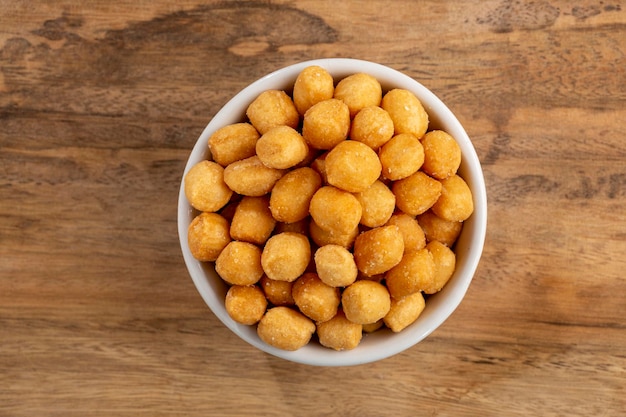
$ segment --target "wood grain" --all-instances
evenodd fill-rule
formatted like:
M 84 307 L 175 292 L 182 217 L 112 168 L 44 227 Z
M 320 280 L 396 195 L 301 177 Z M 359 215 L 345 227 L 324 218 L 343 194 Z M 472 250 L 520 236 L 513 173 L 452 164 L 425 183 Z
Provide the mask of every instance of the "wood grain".
M 508 416 L 620 416 L 626 408 L 626 260 L 626 57 L 626 4 L 620 1 L 461 1 L 325 2 L 317 0 L 276 1 L 82 2 L 0 1 L 0 416 L 245 416 L 326 415 L 357 416 L 401 415 Z M 444 100 L 464 124 L 481 159 L 488 187 L 489 229 L 483 258 L 466 298 L 451 318 L 427 340 L 395 357 L 370 365 L 323 369 L 289 363 L 261 353 L 232 335 L 204 305 L 187 274 L 180 252 L 176 226 L 176 202 L 184 164 L 195 141 L 210 118 L 231 96 L 260 76 L 287 64 L 319 57 L 355 57 L 379 62 L 403 71 L 429 87 Z

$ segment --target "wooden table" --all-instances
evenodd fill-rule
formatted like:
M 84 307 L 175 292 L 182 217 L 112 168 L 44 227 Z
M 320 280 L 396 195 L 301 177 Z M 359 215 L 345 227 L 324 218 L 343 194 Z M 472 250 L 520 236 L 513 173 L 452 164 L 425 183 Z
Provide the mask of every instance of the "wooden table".
M 333 2 L 306 0 L 263 2 L 138 1 L 86 2 L 2 0 L 0 4 L 0 416 L 378 416 L 382 415 L 495 416 L 619 416 L 626 411 L 626 2 L 620 1 L 454 1 Z M 352 57 L 380 62 L 409 74 L 439 95 L 458 116 L 472 138 L 484 168 L 489 198 L 489 227 L 483 258 L 465 300 L 448 321 L 422 343 L 392 358 L 368 365 L 327 369 L 290 363 L 263 353 L 241 341 L 217 320 L 200 298 L 183 264 L 176 228 L 177 195 L 185 162 L 204 125 L 231 96 L 260 76 L 290 63 L 321 57 Z

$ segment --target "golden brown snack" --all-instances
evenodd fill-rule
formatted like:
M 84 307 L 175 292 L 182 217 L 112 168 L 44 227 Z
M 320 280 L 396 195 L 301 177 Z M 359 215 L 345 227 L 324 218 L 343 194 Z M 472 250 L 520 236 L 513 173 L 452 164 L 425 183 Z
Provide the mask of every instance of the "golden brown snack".
M 392 299 L 391 303 L 391 307 L 388 313 L 383 319 L 386 326 L 396 333 L 401 331 L 416 321 L 421 314 L 425 307 L 425 300 L 421 292 L 417 292 L 398 299 Z
M 186 174 L 184 180 L 184 191 L 188 201 L 195 208 L 200 211 L 211 212 L 216 212 L 226 205 L 232 196 L 232 190 L 228 187 L 224 181 L 224 168 L 215 162 L 204 160 L 194 165 Z
M 258 282 L 264 273 L 261 264 L 261 249 L 255 245 L 247 242 L 232 241 L 222 250 L 215 263 L 215 269 L 218 274 L 223 280 L 232 285 L 252 285 Z
M 380 176 L 382 167 L 379 159 L 376 153 L 368 146 L 363 143 L 351 140 L 346 140 L 336 145 L 333 149 L 329 151 L 325 159 L 325 165 L 326 177 L 329 184 L 346 191 L 355 193 L 363 191 L 372 185 Z
M 424 232 L 427 241 L 438 241 L 451 248 L 456 241 L 459 235 L 462 230 L 463 224 L 462 222 L 445 220 L 440 218 L 430 210 L 417 217 L 417 219 Z
M 350 131 L 350 139 L 361 142 L 367 145 L 373 149 L 377 150 L 391 139 L 394 133 L 394 126 L 390 116 L 385 110 L 377 106 L 371 106 L 361 109 L 354 117 Z
M 192 256 L 200 261 L 215 261 L 226 246 L 231 240 L 229 232 L 230 225 L 226 219 L 217 213 L 208 213 L 204 212 L 194 218 L 188 228 L 188 243 Z
M 311 250 L 309 241 L 307 237 L 298 233 L 284 232 L 285 233 L 276 234 L 269 238 L 263 249 L 261 257 L 261 264 L 266 275 L 271 279 L 291 282 L 295 280 L 304 273 L 311 259 Z
M 315 323 L 301 313 L 285 306 L 278 306 L 268 309 L 263 317 L 259 322 L 257 328 L 257 333 L 261 340 L 270 345 L 283 350 L 294 351 L 306 345 L 310 340 L 316 329 Z
M 344 313 L 351 322 L 359 324 L 366 324 L 373 323 L 381 319 L 388 313 L 391 303 L 390 295 L 385 286 L 377 282 L 366 280 L 357 281 L 349 286 L 343 291 L 341 300 Z
M 387 111 L 393 120 L 396 134 L 405 133 L 411 133 L 419 139 L 424 135 L 427 130 L 429 122 L 429 118 L 419 99 L 410 91 L 403 89 L 393 89 L 386 93 L 382 100 L 381 107 Z
M 310 167 L 316 171 L 320 175 L 323 184 L 328 185 L 327 176 L 326 177 L 325 159 L 328 153 L 329 152 L 323 152 L 316 157 L 311 163 Z
M 351 284 L 356 280 L 358 271 L 353 254 L 343 246 L 332 244 L 328 244 L 317 249 L 314 256 L 314 260 L 317 273 L 322 282 L 333 287 L 345 287 Z
M 441 181 L 442 187 L 441 196 L 432 207 L 432 211 L 439 217 L 451 221 L 463 221 L 469 218 L 473 212 L 474 208 L 473 203 L 472 193 L 466 182 L 459 176 L 455 174 Z
M 432 255 L 435 266 L 433 285 L 423 291 L 427 294 L 433 294 L 441 290 L 446 284 L 452 276 L 454 272 L 456 264 L 456 254 L 448 247 L 442 243 L 437 241 L 430 241 L 426 247 Z
M 365 190 L 354 195 L 362 206 L 362 216 L 359 224 L 372 228 L 384 225 L 391 217 L 395 209 L 395 196 L 391 190 L 381 181 L 377 180 L 369 187 Z
M 421 214 L 431 208 L 438 200 L 442 192 L 442 184 L 437 180 L 432 178 L 420 171 L 393 183 L 392 190 L 396 198 L 396 205 L 402 211 L 413 216 Z
M 278 90 L 267 90 L 262 93 L 251 103 L 247 109 L 246 114 L 251 123 L 261 135 L 265 133 L 273 127 L 284 125 L 294 128 L 298 127 L 300 120 L 300 116 L 291 98 L 284 91 Z
M 348 76 L 340 80 L 335 88 L 334 97 L 341 100 L 346 103 L 350 111 L 350 117 L 354 117 L 363 108 L 371 106 L 379 106 L 382 98 L 382 88 L 378 80 L 374 77 L 368 74 L 362 73 L 357 73 Z
M 302 167 L 289 172 L 276 182 L 271 192 L 270 202 L 269 207 L 274 218 L 281 222 L 290 223 L 297 222 L 306 218 L 309 214 L 309 208 L 310 202 L 314 194 L 321 186 L 321 177 L 316 171 L 308 167 Z
M 422 249 L 426 246 L 425 234 L 417 220 L 413 217 L 401 212 L 394 213 L 386 224 L 387 225 L 396 225 L 399 229 L 402 235 L 404 244 L 404 253 L 417 250 Z
M 383 273 L 391 269 L 401 261 L 404 251 L 404 244 L 402 235 L 398 227 L 393 225 L 375 228 L 362 233 L 356 238 L 354 245 L 354 257 L 358 268 L 365 276 L 372 276 Z
M 294 129 L 288 126 L 277 126 L 270 129 L 259 138 L 256 144 L 256 153 L 263 164 L 271 168 L 281 169 L 285 169 L 293 167 L 300 163 L 307 157 L 309 150 L 308 146 L 301 135 Z
M 397 134 L 383 146 L 379 152 L 379 156 L 382 167 L 382 174 L 384 178 L 395 181 L 408 177 L 418 171 L 424 162 L 424 150 L 422 145 L 418 139 L 413 135 L 409 133 Z
M 254 197 L 244 196 L 238 204 L 231 222 L 230 234 L 233 239 L 253 243 L 257 245 L 263 245 L 270 236 L 275 227 L 276 223 L 269 208 L 269 198 L 266 196 Z
M 309 229 L 310 217 L 306 216 L 304 219 L 294 222 L 290 223 L 278 222 L 274 230 L 276 234 L 284 232 L 290 232 L 299 233 L 304 235 L 309 236 Z
M 319 66 L 309 66 L 301 71 L 297 77 L 293 89 L 293 101 L 300 115 L 304 115 L 308 109 L 319 102 L 332 98 L 334 93 L 334 81 L 332 75 L 325 69 Z
M 318 226 L 327 231 L 340 235 L 347 235 L 353 232 L 358 225 L 360 221 L 362 213 L 362 207 L 354 195 L 333 186 L 323 186 L 315 192 L 310 203 L 310 215 Z
M 330 230 L 326 230 L 322 228 L 314 221 L 310 221 L 309 228 L 309 233 L 311 238 L 316 245 L 320 247 L 330 244 L 340 245 L 348 249 L 352 247 L 355 240 L 360 231 L 358 225 L 351 231 L 347 233 L 340 233 Z
M 447 178 L 456 173 L 460 165 L 462 157 L 460 147 L 453 137 L 446 132 L 439 130 L 435 130 L 426 133 L 421 140 L 424 150 L 424 163 L 421 169 L 434 178 L 441 180 Z
M 351 322 L 346 317 L 342 310 L 339 310 L 335 316 L 331 319 L 321 323 L 317 323 L 317 334 L 321 345 L 338 351 L 349 350 L 356 348 L 361 342 L 363 330 L 363 325 Z
M 270 303 L 275 306 L 290 306 L 295 305 L 292 295 L 292 290 L 293 282 L 281 281 L 273 280 L 265 275 L 259 280 L 259 284 L 265 295 L 265 296 Z
M 381 319 L 373 323 L 363 324 L 362 327 L 363 332 L 368 333 L 372 333 L 381 328 L 384 324 L 383 319 Z
M 258 132 L 251 124 L 242 122 L 225 126 L 215 131 L 208 139 L 208 146 L 213 160 L 224 167 L 232 163 L 255 155 L 255 149 L 256 143 L 260 136 Z
M 423 290 L 427 288 L 431 288 L 434 280 L 435 266 L 432 254 L 425 248 L 417 251 L 406 253 L 399 264 L 387 272 L 385 276 L 387 289 L 393 298 L 398 299 Z
M 331 149 L 336 145 L 346 139 L 350 128 L 350 113 L 346 104 L 340 100 L 334 99 L 330 99 L 319 102 L 311 107 L 304 115 L 302 130 L 302 134 L 308 145 L 316 149 Z
M 235 285 L 230 287 L 226 295 L 225 302 L 225 307 L 227 312 L 232 319 L 241 324 L 250 325 L 256 324 L 263 316 L 267 307 L 267 301 L 265 296 L 261 289 L 255 286 L 243 286 Z
M 322 282 L 316 273 L 309 272 L 304 274 L 293 283 L 292 292 L 292 296 L 296 305 L 302 313 L 316 322 L 323 322 L 329 320 L 336 315 L 340 300 L 340 295 L 339 288 L 332 287 Z
M 227 166 L 224 170 L 224 180 L 230 189 L 241 195 L 252 196 L 261 196 L 270 192 L 275 183 L 283 176 L 284 170 L 277 169 L 268 167 L 262 163 L 258 156 L 255 156 L 235 162 Z

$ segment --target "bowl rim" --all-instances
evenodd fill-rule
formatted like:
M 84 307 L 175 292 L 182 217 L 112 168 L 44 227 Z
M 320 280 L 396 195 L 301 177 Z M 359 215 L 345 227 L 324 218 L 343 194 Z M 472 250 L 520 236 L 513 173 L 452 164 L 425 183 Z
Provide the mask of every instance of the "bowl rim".
M 430 90 L 416 80 L 394 68 L 370 61 L 350 58 L 324 58 L 303 61 L 280 68 L 261 77 L 237 93 L 212 117 L 198 138 L 187 160 L 179 187 L 177 225 L 181 248 L 186 266 L 197 290 L 206 304 L 224 325 L 246 342 L 266 353 L 293 362 L 317 366 L 348 366 L 364 364 L 382 360 L 402 352 L 420 342 L 445 322 L 461 303 L 474 276 L 482 254 L 486 235 L 487 221 L 487 198 L 483 171 L 475 149 L 463 126 L 449 108 Z M 187 202 L 184 192 L 184 176 L 194 164 L 205 158 L 208 153 L 207 140 L 213 132 L 224 125 L 240 121 L 247 105 L 260 93 L 270 88 L 290 90 L 300 70 L 313 65 L 321 66 L 330 72 L 336 82 L 343 77 L 358 72 L 370 74 L 379 80 L 385 91 L 395 87 L 411 90 L 420 100 L 431 118 L 428 128 L 443 128 L 454 137 L 461 148 L 462 162 L 459 171 L 472 190 L 474 202 L 474 213 L 466 222 L 457 244 L 466 248 L 465 252 L 457 254 L 457 270 L 442 291 L 430 297 L 422 314 L 417 321 L 399 333 L 392 333 L 387 329 L 370 334 L 365 334 L 361 343 L 356 349 L 345 351 L 336 351 L 312 342 L 297 351 L 285 351 L 266 344 L 258 338 L 255 327 L 240 324 L 231 319 L 224 309 L 224 285 L 206 279 L 207 274 L 221 280 L 209 264 L 198 261 L 190 253 L 187 243 L 187 229 L 190 221 L 197 213 Z M 444 296 L 448 297 L 445 304 L 442 300 Z M 463 260 L 461 270 L 458 261 Z M 469 169 L 473 175 L 468 176 Z

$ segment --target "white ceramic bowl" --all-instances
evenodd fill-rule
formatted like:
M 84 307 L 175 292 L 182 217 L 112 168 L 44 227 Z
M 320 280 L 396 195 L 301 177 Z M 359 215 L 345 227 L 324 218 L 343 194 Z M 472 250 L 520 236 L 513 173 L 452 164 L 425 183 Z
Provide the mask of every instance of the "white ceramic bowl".
M 465 223 L 456 245 L 457 261 L 456 271 L 442 291 L 428 298 L 424 311 L 415 323 L 396 334 L 386 329 L 364 336 L 359 346 L 351 351 L 335 351 L 324 347 L 313 341 L 297 351 L 284 351 L 265 344 L 257 335 L 255 326 L 240 325 L 231 319 L 225 309 L 224 303 L 227 287 L 217 274 L 211 264 L 197 261 L 191 254 L 187 242 L 187 227 L 198 213 L 188 204 L 181 184 L 178 205 L 178 226 L 180 242 L 185 262 L 192 279 L 200 294 L 213 313 L 231 330 L 242 339 L 265 352 L 290 361 L 317 366 L 346 366 L 374 362 L 399 353 L 415 345 L 440 326 L 454 311 L 462 300 L 470 284 L 481 257 L 486 232 L 487 216 L 486 190 L 481 165 L 471 141 L 461 124 L 445 104 L 423 85 L 403 73 L 379 64 L 355 59 L 334 58 L 306 61 L 277 70 L 255 81 L 232 98 L 211 120 L 198 139 L 187 162 L 183 176 L 193 165 L 206 158 L 208 153 L 207 140 L 214 131 L 223 126 L 244 120 L 246 108 L 252 100 L 262 92 L 269 89 L 291 89 L 298 74 L 307 66 L 318 65 L 326 69 L 333 75 L 335 82 L 348 75 L 359 72 L 367 73 L 377 78 L 385 90 L 400 88 L 412 91 L 421 101 L 430 116 L 430 128 L 444 129 L 458 141 L 462 152 L 462 162 L 458 172 L 466 181 L 473 193 L 475 212 Z

